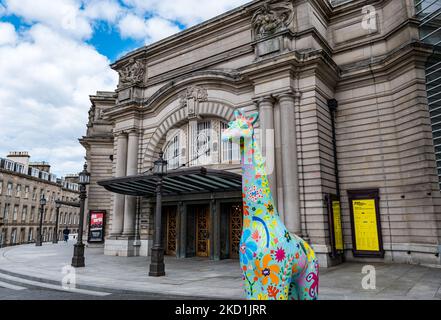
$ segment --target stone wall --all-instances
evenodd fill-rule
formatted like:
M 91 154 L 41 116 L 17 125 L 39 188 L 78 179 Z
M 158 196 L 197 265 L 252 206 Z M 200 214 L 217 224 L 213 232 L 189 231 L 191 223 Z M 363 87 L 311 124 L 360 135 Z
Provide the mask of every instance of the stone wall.
M 352 237 L 347 190 L 379 188 L 381 219 L 386 260 L 439 263 L 435 255 L 439 250 L 441 209 L 425 84 L 424 64 L 431 50 L 418 42 L 418 24 L 413 18 L 413 1 L 401 0 L 367 1 L 358 0 L 343 2 L 333 8 L 327 2 L 316 0 L 271 2 L 270 10 L 289 10 L 277 27 L 264 34 L 252 18 L 264 10 L 263 1 L 255 1 L 169 38 L 133 52 L 111 65 L 122 77 L 113 99 L 104 112 L 103 134 L 109 135 L 105 143 L 86 138 L 90 146 L 88 158 L 99 179 L 116 173 L 117 146 L 112 135 L 136 129 L 140 137 L 137 156 L 139 174 L 151 168 L 155 155 L 161 150 L 167 131 L 189 121 L 186 107 L 180 103 L 182 93 L 194 85 L 208 90 L 208 99 L 200 103 L 201 118 L 213 116 L 225 119 L 233 108 L 242 108 L 246 111 L 261 110 L 261 123 L 275 129 L 273 157 L 277 168 L 274 177 L 279 209 L 288 227 L 309 239 L 320 256 L 320 262 L 325 266 L 332 264 L 327 208 L 324 199 L 325 194 L 336 193 L 335 163 L 328 99 L 336 99 L 339 104 L 335 120 L 337 137 L 337 156 L 340 175 L 344 237 L 347 258 L 352 259 Z M 144 200 L 136 212 L 139 216 L 139 231 L 142 241 L 152 237 L 151 206 Z M 112 216 L 114 196 L 110 196 L 101 188 L 91 189 L 90 206 L 108 206 Z M 287 197 L 283 195 L 286 190 L 283 184 L 286 174 L 285 170 L 297 179 L 298 191 Z M 298 170 L 290 170 L 284 149 L 287 135 L 296 138 L 287 145 L 296 147 L 292 165 Z M 370 30 L 363 27 L 365 4 L 374 10 Z M 126 79 L 126 69 L 140 75 L 135 79 Z M 282 113 L 286 116 L 295 113 L 293 123 L 287 125 Z M 105 160 L 108 152 L 114 156 L 113 164 Z M 293 199 L 298 200 L 298 208 L 291 209 Z M 298 211 L 300 215 L 300 229 L 296 229 Z

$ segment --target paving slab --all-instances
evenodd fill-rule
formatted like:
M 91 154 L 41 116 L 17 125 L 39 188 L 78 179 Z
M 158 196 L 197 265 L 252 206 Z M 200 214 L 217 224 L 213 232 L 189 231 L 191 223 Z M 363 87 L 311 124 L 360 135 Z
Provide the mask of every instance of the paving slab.
M 219 299 L 244 299 L 241 274 L 238 260 L 228 260 L 214 261 L 200 258 L 180 259 L 165 256 L 166 276 L 157 278 L 148 276 L 150 257 L 121 257 L 105 256 L 102 248 L 86 248 L 86 267 L 75 269 L 70 268 L 73 250 L 72 243 L 47 244 L 40 247 L 33 245 L 25 245 L 0 249 L 0 274 L 10 274 L 32 280 L 61 284 L 68 273 L 75 272 L 77 288 L 100 288 L 105 291 L 124 293 L 157 293 L 198 298 Z M 370 300 L 436 299 L 441 300 L 441 269 L 415 265 L 370 263 L 376 269 L 376 288 L 367 290 L 362 288 L 362 279 L 366 276 L 362 273 L 363 263 L 348 263 L 320 270 L 320 285 L 319 298 L 325 300 Z

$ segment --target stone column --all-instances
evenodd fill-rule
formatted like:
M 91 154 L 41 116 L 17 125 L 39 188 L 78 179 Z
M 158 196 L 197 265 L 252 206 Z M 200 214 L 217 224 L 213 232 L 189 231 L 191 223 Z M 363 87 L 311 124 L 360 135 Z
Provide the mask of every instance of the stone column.
M 274 110 L 275 98 L 268 96 L 258 101 L 259 111 L 259 119 L 261 136 L 262 155 L 265 159 L 266 169 L 270 188 L 272 193 L 273 199 L 277 208 L 277 180 L 275 156 L 274 114 Z
M 115 194 L 114 197 L 112 224 L 111 235 L 114 236 L 118 236 L 122 234 L 123 228 L 123 217 L 124 211 L 125 195 Z M 125 176 L 126 172 L 127 158 L 127 136 L 125 133 L 121 133 L 116 136 L 117 146 L 117 151 L 116 168 L 115 177 L 121 177 Z
M 278 102 L 275 106 L 274 111 L 275 144 L 275 165 L 276 169 L 277 201 L 277 206 L 276 206 L 281 218 L 283 222 L 285 213 L 283 205 L 284 205 L 283 192 L 283 180 L 282 161 L 282 157 L 281 134 L 280 105 Z
M 282 155 L 283 185 L 284 210 L 285 224 L 289 231 L 298 235 L 301 235 L 300 202 L 299 195 L 298 166 L 297 155 L 296 127 L 295 110 L 295 96 L 291 93 L 285 93 L 278 96 L 280 107 L 281 139 Z
M 189 120 L 188 131 L 188 136 L 187 143 L 189 152 L 188 153 L 188 161 L 192 161 L 189 166 L 193 166 L 197 164 L 197 160 L 193 160 L 195 157 L 195 153 L 197 149 L 196 140 L 197 142 L 197 120 L 191 119 L 193 120 Z
M 128 137 L 127 165 L 126 176 L 138 175 L 138 151 L 139 139 L 137 130 L 130 130 Z M 125 196 L 124 221 L 123 236 L 135 236 L 136 210 L 136 197 L 132 196 Z

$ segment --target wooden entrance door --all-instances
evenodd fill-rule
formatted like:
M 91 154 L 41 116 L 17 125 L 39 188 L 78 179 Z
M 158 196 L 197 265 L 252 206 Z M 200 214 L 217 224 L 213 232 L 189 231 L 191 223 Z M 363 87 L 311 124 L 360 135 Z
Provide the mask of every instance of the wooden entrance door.
M 165 247 L 166 255 L 171 255 L 175 256 L 177 251 L 177 208 L 175 207 L 166 207 L 164 208 L 166 219 L 166 245 Z
M 229 239 L 230 246 L 229 250 L 231 259 L 239 259 L 239 250 L 242 233 L 243 223 L 243 217 L 242 204 L 237 204 L 230 206 L 230 215 L 229 213 L 230 221 L 229 227 L 230 232 Z
M 196 231 L 196 256 L 201 257 L 208 257 L 210 253 L 210 248 L 209 250 L 210 245 L 209 240 L 210 225 L 209 212 L 209 206 L 194 206 L 195 213 Z

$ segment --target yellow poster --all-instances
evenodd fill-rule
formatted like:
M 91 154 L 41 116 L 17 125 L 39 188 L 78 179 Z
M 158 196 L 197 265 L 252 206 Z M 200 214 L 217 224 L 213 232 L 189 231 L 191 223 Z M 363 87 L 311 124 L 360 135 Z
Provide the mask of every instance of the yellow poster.
M 353 209 L 354 217 L 355 237 L 356 241 L 356 250 L 365 251 L 380 251 L 377 224 L 376 208 L 374 199 L 362 199 L 360 200 L 352 200 Z
M 341 215 L 340 202 L 338 201 L 334 201 L 332 202 L 333 214 L 334 232 L 335 242 L 335 246 L 337 250 L 342 250 L 344 249 L 342 228 Z

